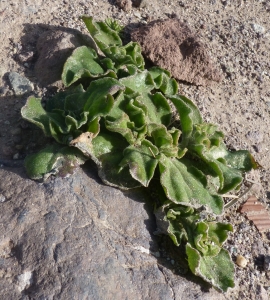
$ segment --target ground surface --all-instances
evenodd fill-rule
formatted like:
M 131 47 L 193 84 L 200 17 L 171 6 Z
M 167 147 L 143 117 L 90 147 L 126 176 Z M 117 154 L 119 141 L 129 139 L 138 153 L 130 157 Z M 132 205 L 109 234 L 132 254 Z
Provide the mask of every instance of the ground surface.
M 36 42 L 40 34 L 46 30 L 46 24 L 52 28 L 57 26 L 73 28 L 86 32 L 79 18 L 82 14 L 91 15 L 100 20 L 110 17 L 116 18 L 124 25 L 135 26 L 139 23 L 146 23 L 154 19 L 167 18 L 174 15 L 189 26 L 193 33 L 209 46 L 209 55 L 215 58 L 224 78 L 222 82 L 202 87 L 180 83 L 180 92 L 193 100 L 201 110 L 205 120 L 218 124 L 227 137 L 227 144 L 232 149 L 248 149 L 263 168 L 246 176 L 257 183 L 248 195 L 254 194 L 266 207 L 270 208 L 270 189 L 269 185 L 270 165 L 269 155 L 270 143 L 269 131 L 270 123 L 269 115 L 270 111 L 270 5 L 268 1 L 243 0 L 227 1 L 216 0 L 200 1 L 162 1 L 158 0 L 148 1 L 144 8 L 133 8 L 128 13 L 118 8 L 113 1 L 59 0 L 52 1 L 34 0 L 0 1 L 1 39 L 0 54 L 0 159 L 3 165 L 11 167 L 15 164 L 19 165 L 26 154 L 39 148 L 45 141 L 33 128 L 20 119 L 20 108 L 24 105 L 27 95 L 16 97 L 8 84 L 7 72 L 15 71 L 27 77 L 34 85 L 34 95 L 46 95 L 48 88 L 39 86 L 33 70 L 36 52 Z M 256 228 L 237 211 L 240 205 L 248 197 L 246 195 L 224 215 L 234 226 L 234 233 L 230 236 L 227 246 L 234 260 L 239 253 L 248 259 L 247 267 L 242 269 L 236 266 L 236 288 L 225 295 L 226 299 L 267 299 L 266 292 L 270 293 L 270 282 L 264 262 L 264 257 L 270 253 L 270 235 L 259 233 Z M 0 191 L 3 195 L 8 194 L 3 185 Z

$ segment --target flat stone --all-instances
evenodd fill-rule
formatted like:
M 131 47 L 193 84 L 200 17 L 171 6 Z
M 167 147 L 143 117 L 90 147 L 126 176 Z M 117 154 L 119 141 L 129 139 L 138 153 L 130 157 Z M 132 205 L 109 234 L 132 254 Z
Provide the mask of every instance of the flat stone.
M 138 189 L 124 192 L 118 189 L 103 185 L 94 171 L 79 170 L 76 175 L 68 178 L 56 178 L 46 183 L 41 184 L 28 179 L 23 168 L 13 168 L 11 170 L 0 168 L 0 189 L 2 193 L 8 200 L 2 204 L 0 212 L 1 226 L 0 242 L 12 240 L 12 256 L 0 259 L 2 273 L 0 277 L 1 295 L 2 299 L 20 300 L 26 295 L 32 299 L 91 299 L 95 300 L 118 299 L 146 299 L 148 294 L 151 299 L 164 299 L 168 300 L 185 298 L 190 300 L 201 299 L 224 299 L 223 295 L 212 289 L 203 293 L 201 285 L 197 283 L 195 275 L 191 281 L 182 276 L 174 274 L 173 265 L 165 259 L 157 258 L 150 253 L 158 253 L 159 247 L 153 233 L 156 228 L 155 219 L 151 211 L 145 203 L 148 197 L 144 190 Z
M 33 85 L 30 80 L 29 80 L 23 76 L 16 72 L 9 72 L 8 76 L 10 84 L 16 96 L 17 95 L 22 95 L 29 92 L 33 91 Z

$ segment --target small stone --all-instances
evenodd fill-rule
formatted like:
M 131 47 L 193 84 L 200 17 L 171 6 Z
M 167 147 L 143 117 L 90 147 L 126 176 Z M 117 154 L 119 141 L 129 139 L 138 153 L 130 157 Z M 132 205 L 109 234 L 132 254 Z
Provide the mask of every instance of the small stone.
M 1 194 L 0 195 L 0 203 L 2 203 L 6 201 L 7 200 L 5 196 Z
M 141 18 L 141 14 L 139 12 L 135 11 L 134 13 L 134 17 L 135 16 L 140 19 Z
M 259 34 L 263 34 L 265 32 L 265 28 L 262 26 L 258 24 L 255 24 L 255 23 L 251 25 L 254 31 Z
M 10 125 L 10 121 L 7 120 L 3 123 L 6 125 Z
M 21 292 L 27 288 L 32 284 L 33 280 L 33 273 L 29 271 L 27 272 L 26 272 L 18 276 L 18 286 L 17 286 L 20 292 Z
M 13 159 L 15 160 L 19 159 L 19 153 L 17 153 L 13 155 Z
M 12 240 L 4 240 L 6 241 L 2 241 L 0 245 L 0 256 L 1 258 L 5 258 L 5 259 L 9 258 L 13 255 L 12 251 L 13 253 L 14 244 Z
M 15 95 L 22 95 L 29 92 L 33 91 L 33 84 L 26 78 L 20 75 L 19 73 L 15 72 L 10 72 L 9 75 L 8 75 L 11 86 L 14 91 Z
M 118 7 L 125 11 L 130 11 L 132 8 L 132 4 L 131 0 L 116 0 L 115 3 Z
M 248 262 L 246 258 L 241 255 L 238 255 L 236 259 L 236 263 L 239 267 L 244 268 L 246 267 Z

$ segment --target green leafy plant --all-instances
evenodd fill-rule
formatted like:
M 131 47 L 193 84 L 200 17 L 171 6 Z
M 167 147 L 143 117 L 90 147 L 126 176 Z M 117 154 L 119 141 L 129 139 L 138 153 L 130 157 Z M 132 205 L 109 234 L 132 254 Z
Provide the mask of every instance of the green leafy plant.
M 160 191 L 161 201 L 155 202 L 157 222 L 160 232 L 169 235 L 176 246 L 186 242 L 186 254 L 191 271 L 222 291 L 234 286 L 233 280 L 234 266 L 227 251 L 221 247 L 227 238 L 228 232 L 233 230 L 230 224 L 215 222 L 215 216 L 223 213 L 223 201 L 222 194 L 240 187 L 244 172 L 257 167 L 256 163 L 248 151 L 229 151 L 226 147 L 223 134 L 215 125 L 204 122 L 197 107 L 191 100 L 178 94 L 178 85 L 167 70 L 157 67 L 144 70 L 144 62 L 139 44 L 133 42 L 123 45 L 119 32 L 123 29 L 116 21 L 94 22 L 92 17 L 82 17 L 101 54 L 97 54 L 94 49 L 84 46 L 75 49 L 63 67 L 62 80 L 67 89 L 48 100 L 44 109 L 39 98 L 30 97 L 21 111 L 23 118 L 39 126 L 46 136 L 54 138 L 60 145 L 50 145 L 40 152 L 27 157 L 25 163 L 29 176 L 34 179 L 45 179 L 52 174 L 66 175 L 90 158 L 97 164 L 99 175 L 106 184 L 124 189 L 153 185 Z M 180 119 L 180 126 L 174 127 L 172 106 Z

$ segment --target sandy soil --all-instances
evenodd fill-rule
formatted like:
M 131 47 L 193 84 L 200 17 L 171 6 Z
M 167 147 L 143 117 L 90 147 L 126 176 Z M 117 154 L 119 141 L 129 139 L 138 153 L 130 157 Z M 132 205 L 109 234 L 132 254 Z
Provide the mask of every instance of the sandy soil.
M 269 1 L 253 0 L 219 0 L 197 1 L 155 0 L 147 2 L 143 8 L 133 8 L 127 12 L 120 9 L 113 1 L 61 0 L 48 1 L 40 0 L 2 0 L 0 4 L 1 35 L 0 54 L 0 159 L 12 162 L 16 158 L 19 162 L 26 154 L 44 144 L 44 138 L 34 137 L 28 125 L 20 119 L 20 108 L 24 105 L 27 95 L 16 97 L 10 88 L 7 78 L 7 72 L 16 71 L 34 82 L 34 94 L 41 96 L 48 92 L 48 88 L 39 86 L 33 70 L 36 57 L 36 42 L 41 33 L 47 29 L 45 25 L 75 28 L 86 33 L 83 23 L 79 20 L 79 16 L 86 14 L 91 15 L 100 20 L 110 17 L 116 18 L 124 25 L 132 27 L 139 23 L 145 24 L 153 19 L 165 19 L 174 15 L 189 26 L 201 41 L 207 44 L 210 50 L 209 55 L 217 60 L 217 64 L 224 76 L 222 83 L 215 83 L 205 87 L 180 83 L 180 91 L 195 102 L 201 110 L 205 120 L 218 124 L 227 137 L 227 144 L 232 149 L 248 149 L 263 168 L 247 175 L 247 179 L 257 182 L 250 192 L 243 197 L 223 216 L 234 225 L 234 233 L 230 236 L 227 246 L 234 260 L 239 253 L 249 260 L 246 268 L 236 267 L 236 288 L 225 295 L 229 299 L 267 299 L 267 292 L 270 293 L 270 284 L 268 270 L 264 263 L 265 256 L 270 254 L 270 234 L 258 232 L 254 225 L 238 212 L 239 205 L 247 199 L 248 195 L 255 195 L 268 209 L 270 204 L 270 189 L 269 185 L 270 165 L 269 155 L 270 143 L 269 134 L 270 120 L 269 116 L 270 108 L 270 5 Z M 241 193 L 250 186 L 250 182 L 246 181 Z

